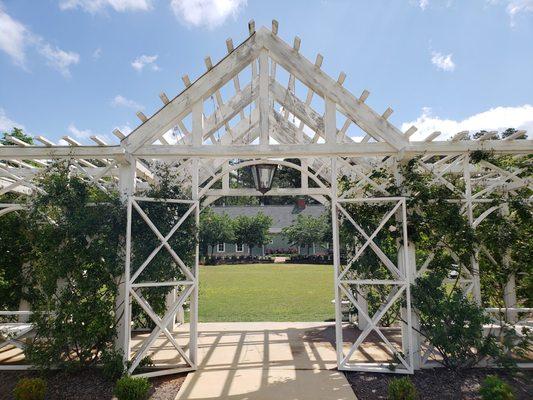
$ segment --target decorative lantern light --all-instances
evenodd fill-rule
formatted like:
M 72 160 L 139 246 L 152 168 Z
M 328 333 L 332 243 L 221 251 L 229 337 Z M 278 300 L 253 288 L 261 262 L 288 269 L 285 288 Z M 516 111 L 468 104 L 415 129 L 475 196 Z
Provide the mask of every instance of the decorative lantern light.
M 267 193 L 271 189 L 276 170 L 277 170 L 277 164 L 269 163 L 261 163 L 263 164 L 252 165 L 251 170 L 255 186 L 256 189 L 263 194 Z

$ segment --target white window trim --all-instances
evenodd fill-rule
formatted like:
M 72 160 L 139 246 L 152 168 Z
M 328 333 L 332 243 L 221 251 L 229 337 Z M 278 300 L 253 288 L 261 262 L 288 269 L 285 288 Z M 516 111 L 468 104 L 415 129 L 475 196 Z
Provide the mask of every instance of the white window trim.
M 238 253 L 243 253 L 244 251 L 244 244 L 235 244 L 235 252 Z M 243 246 L 241 248 L 241 250 L 239 250 L 239 246 Z
M 217 253 L 221 253 L 225 252 L 225 243 L 221 243 L 217 244 Z M 220 245 L 222 245 L 222 250 L 220 250 Z

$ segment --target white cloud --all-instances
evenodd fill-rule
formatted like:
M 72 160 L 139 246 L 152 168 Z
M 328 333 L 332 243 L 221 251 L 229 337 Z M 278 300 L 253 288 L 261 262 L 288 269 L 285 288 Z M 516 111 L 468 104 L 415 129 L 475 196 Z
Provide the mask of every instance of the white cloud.
M 111 105 L 115 107 L 125 107 L 134 109 L 138 110 L 142 110 L 144 107 L 140 104 L 136 102 L 121 95 L 117 95 L 111 100 Z
M 450 138 L 456 133 L 467 130 L 473 132 L 477 132 L 482 130 L 493 131 L 502 131 L 508 128 L 522 129 L 528 131 L 530 136 L 533 131 L 533 105 L 525 104 L 525 105 L 514 107 L 498 107 L 473 115 L 462 120 L 444 119 L 434 115 L 430 107 L 424 107 L 421 114 L 416 120 L 403 123 L 401 127 L 401 131 L 405 131 L 412 125 L 416 126 L 418 130 L 411 138 L 411 140 L 422 140 L 434 131 L 439 131 L 443 133 L 437 139 L 444 140 Z
M 431 60 L 432 64 L 436 66 L 439 69 L 445 71 L 450 72 L 454 71 L 456 66 L 453 60 L 452 59 L 452 54 L 443 55 L 443 54 L 439 52 L 433 51 Z
M 77 139 L 83 140 L 90 143 L 95 144 L 89 140 L 91 136 L 97 136 L 103 140 L 107 143 L 112 143 L 113 139 L 111 136 L 107 135 L 98 134 L 89 129 L 80 129 L 72 123 L 67 127 L 68 132 L 74 136 Z M 59 142 L 59 144 L 64 145 L 68 145 L 68 143 L 62 139 Z
M 68 10 L 80 8 L 85 11 L 93 14 L 104 10 L 109 7 L 110 8 L 117 12 L 136 11 L 146 11 L 152 9 L 152 0 L 61 0 L 59 4 L 60 10 Z
M 21 66 L 25 66 L 25 50 L 30 37 L 30 33 L 24 25 L 14 19 L 5 12 L 0 2 L 0 49 L 7 53 L 10 56 L 14 63 Z
M 45 57 L 49 66 L 57 70 L 66 77 L 70 77 L 70 66 L 73 65 L 78 64 L 80 59 L 79 54 L 73 52 L 69 52 L 62 50 L 57 47 L 52 47 L 50 44 L 46 43 L 39 47 L 39 52 Z
M 419 0 L 418 3 L 419 7 L 423 10 L 424 10 L 428 7 L 429 3 L 429 0 Z
M 485 0 L 490 5 L 497 6 L 506 4 L 506 11 L 510 18 L 510 23 L 513 28 L 516 25 L 517 19 L 519 15 L 529 13 L 533 13 L 533 0 Z
M 158 71 L 160 70 L 159 66 L 154 62 L 158 59 L 158 55 L 149 56 L 147 55 L 142 55 L 138 57 L 131 63 L 131 64 L 134 69 L 140 72 L 141 71 L 146 67 L 150 67 L 153 71 Z
M 70 76 L 70 66 L 79 62 L 79 54 L 69 51 L 65 51 L 55 46 L 53 46 L 41 37 L 32 33 L 27 27 L 7 14 L 0 3 L 0 49 L 9 55 L 15 64 L 27 70 L 26 63 L 26 54 L 29 47 L 33 48 L 46 59 L 48 65 L 62 73 L 65 76 Z
M 511 21 L 511 26 L 516 26 L 516 19 L 519 14 L 528 13 L 533 13 L 533 0 L 510 0 L 506 8 L 507 13 L 510 15 Z
M 83 130 L 84 129 L 78 129 L 75 125 L 71 123 L 68 127 L 68 131 L 76 138 L 81 139 L 87 139 L 91 137 L 89 136 L 95 135 L 91 130 L 87 129 Z
M 5 132 L 5 131 L 9 132 L 15 127 L 25 130 L 25 127 L 21 124 L 9 118 L 3 108 L 0 108 L 0 132 Z
M 247 5 L 247 0 L 171 0 L 171 8 L 175 15 L 179 19 L 189 26 L 204 27 L 212 29 L 224 23 L 226 19 L 230 16 L 236 17 L 239 12 Z

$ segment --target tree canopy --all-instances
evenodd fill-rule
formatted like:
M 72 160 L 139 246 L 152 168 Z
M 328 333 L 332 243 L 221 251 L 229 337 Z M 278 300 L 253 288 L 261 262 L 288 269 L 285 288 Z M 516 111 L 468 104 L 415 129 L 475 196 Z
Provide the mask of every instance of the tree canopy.
M 202 213 L 200 217 L 200 225 L 199 238 L 201 250 L 203 254 L 207 254 L 209 247 L 211 251 L 211 256 L 213 253 L 213 248 L 219 243 L 228 243 L 234 241 L 234 229 L 233 222 L 229 216 L 226 213 L 220 214 L 215 213 L 211 208 L 207 208 Z
M 330 228 L 328 222 L 327 216 L 324 214 L 318 217 L 311 216 L 309 215 L 299 214 L 294 222 L 290 226 L 283 228 L 282 232 L 292 245 L 305 246 L 308 248 L 308 254 L 310 247 L 314 244 L 322 244 L 328 241 L 327 236 L 330 235 Z
M 234 221 L 234 225 L 235 241 L 239 244 L 245 244 L 249 247 L 250 255 L 254 246 L 261 246 L 268 243 L 270 239 L 269 230 L 272 224 L 272 218 L 267 216 L 260 212 L 254 216 L 238 216 Z

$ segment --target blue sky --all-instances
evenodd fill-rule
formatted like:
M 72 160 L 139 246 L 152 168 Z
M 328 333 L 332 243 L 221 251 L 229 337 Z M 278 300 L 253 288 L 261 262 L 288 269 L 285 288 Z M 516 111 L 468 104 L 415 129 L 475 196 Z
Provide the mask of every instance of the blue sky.
M 0 129 L 8 129 L 13 125 L 22 126 L 33 135 L 43 135 L 57 142 L 65 134 L 88 144 L 88 135 L 94 134 L 113 140 L 111 132 L 117 126 L 127 131 L 138 123 L 134 112 L 141 109 L 147 116 L 160 107 L 159 92 L 164 90 L 170 98 L 183 89 L 181 75 L 188 74 L 193 80 L 205 71 L 204 57 L 210 55 L 215 63 L 226 54 L 225 39 L 231 37 L 236 45 L 247 37 L 247 21 L 254 19 L 257 25 L 270 27 L 273 17 L 279 21 L 279 35 L 290 44 L 296 35 L 302 39 L 301 53 L 313 61 L 318 52 L 324 56 L 323 70 L 336 78 L 341 70 L 348 74 L 344 86 L 358 96 L 366 88 L 372 93 L 367 103 L 380 113 L 390 106 L 395 111 L 390 120 L 404 130 L 414 122 L 420 129 L 420 137 L 435 130 L 442 130 L 444 138 L 461 129 L 501 129 L 508 126 L 533 130 L 533 0 L 325 0 L 319 1 L 195 0 L 0 0 Z

